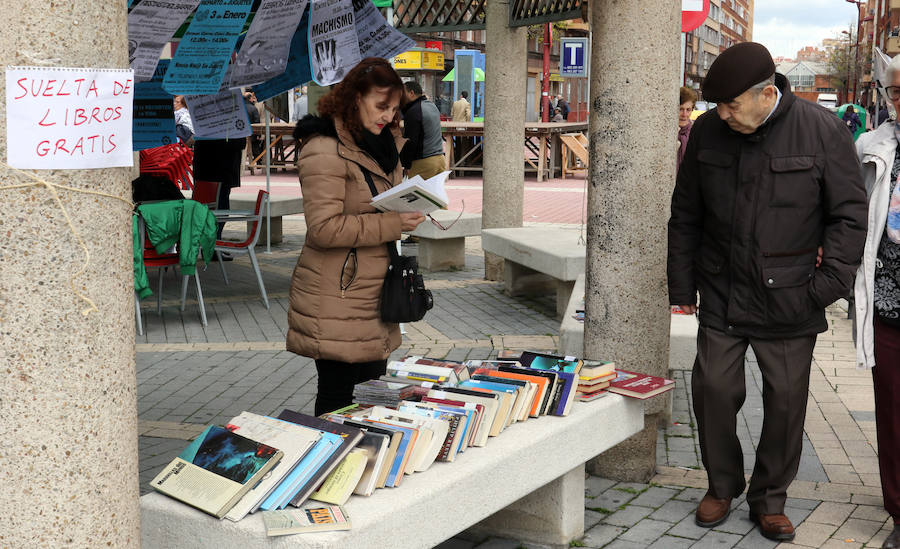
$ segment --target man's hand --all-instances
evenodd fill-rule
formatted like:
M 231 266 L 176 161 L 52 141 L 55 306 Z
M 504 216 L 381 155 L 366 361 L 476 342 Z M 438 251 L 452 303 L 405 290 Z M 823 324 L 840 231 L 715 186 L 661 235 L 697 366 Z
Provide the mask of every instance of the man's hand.
M 685 314 L 692 315 L 693 315 L 697 313 L 697 306 L 695 305 L 680 305 L 678 306 Z
M 823 249 L 820 245 L 817 250 L 816 268 L 819 268 L 822 262 L 823 254 Z
M 421 223 L 425 220 L 425 216 L 420 212 L 401 212 L 399 214 L 401 221 L 401 232 L 408 232 L 413 230 Z

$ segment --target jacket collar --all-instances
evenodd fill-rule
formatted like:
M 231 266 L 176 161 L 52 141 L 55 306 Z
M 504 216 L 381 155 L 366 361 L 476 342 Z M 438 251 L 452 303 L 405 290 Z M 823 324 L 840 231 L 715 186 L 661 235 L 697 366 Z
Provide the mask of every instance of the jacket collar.
M 860 136 L 858 144 L 859 150 L 864 151 L 861 156 L 861 160 L 865 162 L 869 159 L 876 157 L 882 160 L 885 164 L 892 163 L 894 154 L 898 144 L 894 129 L 896 124 L 891 121 L 884 123 L 875 130 L 871 132 L 867 132 Z
M 341 119 L 335 118 L 334 123 L 337 134 L 338 144 L 338 152 L 340 156 L 360 165 L 375 174 L 384 174 L 389 180 L 392 174 L 385 174 L 379 165 L 369 154 L 362 150 L 356 142 L 351 133 Z M 393 135 L 398 152 L 400 151 L 407 140 L 402 137 L 399 128 L 392 128 L 391 131 Z
M 417 97 L 417 98 L 412 101 L 407 103 L 402 109 L 403 114 L 407 113 L 412 106 L 425 100 L 426 98 L 424 94 Z

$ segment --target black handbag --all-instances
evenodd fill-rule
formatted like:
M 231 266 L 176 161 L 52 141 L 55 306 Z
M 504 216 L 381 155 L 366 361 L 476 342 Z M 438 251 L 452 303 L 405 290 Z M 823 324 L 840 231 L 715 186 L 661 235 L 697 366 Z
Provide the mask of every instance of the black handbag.
M 424 316 L 433 306 L 433 297 L 431 292 L 425 288 L 423 277 L 418 272 L 418 265 L 416 256 L 403 256 L 398 253 L 395 242 L 386 243 L 389 254 L 390 262 L 383 284 L 380 299 L 380 316 L 383 321 L 391 323 L 410 322 L 421 320 Z M 361 167 L 363 173 L 373 197 L 378 194 L 369 171 Z

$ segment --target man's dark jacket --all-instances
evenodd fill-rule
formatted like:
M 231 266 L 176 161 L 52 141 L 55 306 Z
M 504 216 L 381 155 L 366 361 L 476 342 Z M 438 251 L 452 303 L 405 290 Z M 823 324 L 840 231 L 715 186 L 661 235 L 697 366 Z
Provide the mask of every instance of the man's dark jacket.
M 700 292 L 700 324 L 734 335 L 764 338 L 785 338 L 816 334 L 827 329 L 823 308 L 839 298 L 848 296 L 864 245 L 866 233 L 866 196 L 852 139 L 839 118 L 824 108 L 794 97 L 784 76 L 776 73 L 776 85 L 782 92 L 781 102 L 767 122 L 750 135 L 733 132 L 714 110 L 699 117 L 693 126 L 673 195 L 668 237 L 668 284 L 671 305 L 696 304 L 696 291 Z M 820 268 L 816 268 L 817 247 L 825 249 Z
M 405 168 L 410 168 L 413 161 L 438 155 L 443 154 L 443 144 L 440 123 L 440 114 L 435 105 L 421 95 L 403 107 L 404 131 L 403 135 L 408 141 L 400 153 L 401 162 Z

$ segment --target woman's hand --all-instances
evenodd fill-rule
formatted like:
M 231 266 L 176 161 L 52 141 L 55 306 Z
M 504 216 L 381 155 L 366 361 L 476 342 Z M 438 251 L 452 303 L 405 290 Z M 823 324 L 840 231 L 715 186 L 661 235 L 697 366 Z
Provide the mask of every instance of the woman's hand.
M 401 212 L 399 214 L 401 221 L 401 232 L 408 232 L 413 230 L 421 223 L 425 220 L 425 216 L 420 212 Z

